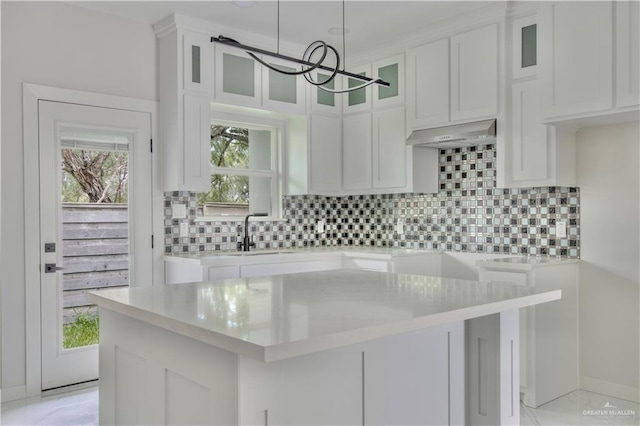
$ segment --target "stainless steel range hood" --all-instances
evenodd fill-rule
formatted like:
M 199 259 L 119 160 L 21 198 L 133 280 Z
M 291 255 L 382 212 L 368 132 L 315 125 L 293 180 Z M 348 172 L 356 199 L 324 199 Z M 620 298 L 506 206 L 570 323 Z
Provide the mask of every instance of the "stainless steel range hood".
M 441 149 L 448 148 L 467 147 L 477 145 L 495 143 L 496 127 L 496 119 L 447 126 L 437 128 L 418 130 L 414 130 L 407 140 L 407 145 L 430 147 Z

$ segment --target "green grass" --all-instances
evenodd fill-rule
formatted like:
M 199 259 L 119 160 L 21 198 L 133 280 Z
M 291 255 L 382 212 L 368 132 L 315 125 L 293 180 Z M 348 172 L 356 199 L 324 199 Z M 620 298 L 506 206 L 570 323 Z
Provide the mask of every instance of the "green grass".
M 73 323 L 63 325 L 63 345 L 64 349 L 79 347 L 96 344 L 99 342 L 99 318 L 87 315 L 79 315 Z

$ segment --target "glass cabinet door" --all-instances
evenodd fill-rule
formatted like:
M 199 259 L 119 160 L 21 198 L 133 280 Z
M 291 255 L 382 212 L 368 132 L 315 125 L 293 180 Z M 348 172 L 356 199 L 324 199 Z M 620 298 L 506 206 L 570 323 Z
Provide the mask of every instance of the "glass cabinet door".
M 349 113 L 370 109 L 372 105 L 372 85 L 343 94 L 343 113 Z M 348 71 L 354 74 L 370 77 L 372 76 L 372 69 L 370 64 L 357 67 L 351 67 Z M 353 78 L 345 77 L 345 83 L 349 88 L 356 87 L 362 84 L 362 81 Z
M 258 107 L 261 105 L 261 92 L 262 88 L 261 73 L 261 65 L 240 50 L 231 48 L 217 44 L 215 54 L 215 67 L 216 79 L 215 96 L 216 100 L 226 103 L 231 103 L 236 105 Z
M 190 32 L 185 32 L 183 36 L 183 76 L 184 90 L 196 92 L 203 94 L 213 92 L 213 81 L 214 77 L 213 68 L 213 58 L 214 46 L 210 43 L 208 35 Z
M 389 87 L 378 85 L 374 85 L 373 94 L 373 107 L 379 107 L 399 104 L 403 104 L 405 100 L 404 78 L 405 74 L 404 63 L 405 65 L 404 55 L 399 55 L 393 57 L 378 61 L 373 64 L 374 77 L 379 78 L 391 84 Z
M 270 110 L 294 114 L 305 114 L 306 95 L 305 86 L 306 82 L 302 76 L 287 75 L 262 66 L 262 77 L 263 97 L 262 106 Z M 298 70 L 294 64 L 266 56 L 261 59 L 277 68 L 287 72 L 293 72 Z
M 535 76 L 537 67 L 537 29 L 536 16 L 534 15 L 512 20 L 512 70 L 514 79 Z
M 313 85 L 308 85 L 310 89 L 311 109 L 317 112 L 325 112 L 339 114 L 342 112 L 342 98 L 347 94 L 336 94 L 325 91 Z M 339 75 L 337 75 L 330 83 L 323 85 L 329 89 L 336 90 L 341 89 L 344 79 Z M 330 73 L 326 71 L 313 72 L 313 77 L 316 81 L 323 82 L 329 78 Z

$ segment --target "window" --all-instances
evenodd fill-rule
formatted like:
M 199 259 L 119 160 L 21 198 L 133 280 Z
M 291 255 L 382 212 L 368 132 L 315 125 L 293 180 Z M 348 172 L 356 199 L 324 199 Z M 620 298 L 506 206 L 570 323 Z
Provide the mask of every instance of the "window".
M 272 217 L 278 217 L 280 212 L 279 151 L 279 141 L 282 128 L 276 123 L 252 123 L 250 118 L 240 121 L 214 120 L 211 125 L 211 162 L 212 166 L 211 189 L 208 193 L 197 193 L 198 216 L 210 218 L 232 218 L 243 217 L 250 213 L 266 213 Z

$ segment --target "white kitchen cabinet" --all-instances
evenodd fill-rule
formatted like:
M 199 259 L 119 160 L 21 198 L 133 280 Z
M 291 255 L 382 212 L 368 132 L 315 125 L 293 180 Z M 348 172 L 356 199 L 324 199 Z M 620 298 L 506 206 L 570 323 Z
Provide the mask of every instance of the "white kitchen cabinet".
M 524 404 L 534 408 L 575 390 L 578 386 L 578 314 L 577 261 L 556 261 L 552 259 L 537 259 L 513 258 L 505 259 L 478 261 L 477 265 L 480 270 L 479 281 L 513 282 L 520 285 L 533 287 L 537 290 L 562 289 L 562 299 L 551 303 L 520 309 L 520 388 Z
M 409 51 L 407 63 L 407 77 L 412 89 L 407 91 L 407 103 L 408 125 L 409 129 L 436 127 L 447 124 L 450 120 L 450 101 L 449 90 L 450 82 L 449 53 L 449 39 L 447 38 L 417 47 Z
M 495 117 L 498 112 L 498 25 L 494 24 L 456 35 L 451 38 L 451 121 L 467 121 Z
M 380 189 L 402 188 L 407 185 L 407 151 L 405 129 L 405 106 L 373 112 L 373 153 L 372 157 L 373 165 L 373 188 Z
M 261 107 L 262 103 L 262 66 L 241 50 L 217 43 L 215 47 L 215 98 L 216 102 L 249 107 Z
M 504 153 L 497 158 L 497 187 L 504 187 L 571 186 L 576 186 L 575 157 L 575 130 L 571 128 L 548 126 L 540 123 L 539 113 L 540 109 L 537 80 L 529 80 L 511 84 L 511 90 L 512 98 L 510 116 L 510 130 L 509 135 L 504 142 L 505 146 Z
M 564 2 L 544 3 L 541 10 L 540 35 L 541 68 L 540 73 L 542 87 L 544 119 L 548 119 L 579 114 L 610 110 L 613 106 L 612 74 L 613 70 L 613 2 Z
M 458 322 L 434 327 L 427 332 L 423 331 L 408 333 L 366 343 L 363 350 L 364 370 L 364 424 L 373 425 L 407 425 L 411 424 L 430 425 L 464 424 L 464 401 L 465 375 L 464 322 Z M 411 388 L 410 396 L 405 392 Z
M 407 150 L 405 132 L 405 110 L 404 106 L 350 115 L 343 117 L 343 159 L 350 159 L 343 162 L 343 187 L 344 191 L 365 190 L 384 190 L 405 188 L 407 184 Z
M 309 116 L 308 127 L 308 147 L 309 177 L 309 192 L 317 194 L 332 193 L 340 193 L 342 185 L 342 120 L 340 116 L 327 115 L 314 113 Z
M 349 161 L 343 161 L 343 178 L 342 187 L 346 190 L 351 190 L 372 189 L 372 116 L 370 112 L 365 112 L 356 114 L 348 115 L 343 118 L 343 131 L 342 158 Z
M 200 191 L 209 191 L 211 169 L 209 156 L 210 144 L 210 102 L 212 79 L 209 71 L 212 66 L 212 54 L 211 46 L 206 44 L 206 36 L 202 33 L 187 30 L 178 26 L 173 20 L 169 19 L 156 24 L 155 29 L 159 38 L 160 86 L 162 141 L 163 171 L 163 188 L 167 191 L 183 190 Z
M 206 276 L 202 276 L 205 281 L 207 281 L 234 278 L 241 278 L 240 267 L 237 265 L 229 265 L 227 266 L 217 266 L 213 267 L 203 268 L 206 272 Z
M 408 124 L 409 130 L 444 126 L 450 123 L 472 121 L 487 118 L 494 118 L 498 113 L 498 53 L 498 24 L 491 24 L 411 49 L 408 56 L 408 69 L 407 73 L 409 81 L 408 97 Z
M 616 101 L 617 107 L 637 107 L 640 103 L 640 74 L 639 70 L 640 54 L 640 3 L 636 1 L 620 1 L 615 3 L 616 17 Z

